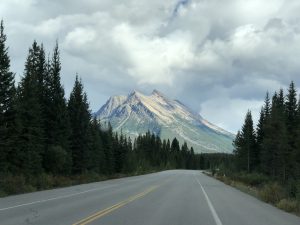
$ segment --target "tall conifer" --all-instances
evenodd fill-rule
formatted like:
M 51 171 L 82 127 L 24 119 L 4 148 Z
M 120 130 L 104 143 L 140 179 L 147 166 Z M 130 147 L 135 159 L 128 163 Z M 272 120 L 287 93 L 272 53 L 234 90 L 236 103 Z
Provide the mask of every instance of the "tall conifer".
M 82 81 L 76 75 L 75 83 L 68 102 L 68 109 L 70 120 L 71 127 L 70 146 L 71 150 L 73 167 L 72 166 L 73 173 L 82 173 L 87 171 L 89 158 L 89 149 L 88 144 L 90 140 L 90 131 L 89 127 L 90 125 L 91 115 L 89 110 L 89 106 L 87 101 L 87 97 L 83 89 Z
M 17 99 L 18 118 L 20 119 L 20 127 L 19 150 L 15 154 L 17 166 L 21 172 L 28 174 L 36 174 L 42 172 L 42 159 L 44 148 L 44 138 L 43 121 L 42 106 L 40 100 L 40 82 L 39 77 L 40 67 L 40 58 L 41 48 L 35 41 L 29 51 L 29 52 L 25 66 L 25 71 L 18 88 Z
M 3 20 L 1 20 L 0 27 L 0 170 L 3 172 L 7 172 L 10 166 L 9 159 L 9 154 L 12 154 L 15 149 L 16 125 L 15 102 L 15 93 L 14 74 L 10 70 L 10 58 L 8 55 L 8 47 L 6 47 L 6 40 L 7 38 L 4 32 L 4 27 Z

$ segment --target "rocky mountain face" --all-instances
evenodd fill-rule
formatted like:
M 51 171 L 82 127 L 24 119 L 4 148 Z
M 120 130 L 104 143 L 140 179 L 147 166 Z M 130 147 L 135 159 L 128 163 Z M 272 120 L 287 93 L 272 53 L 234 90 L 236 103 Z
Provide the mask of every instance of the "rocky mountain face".
M 96 118 L 100 120 L 102 124 L 107 124 L 109 121 L 115 131 L 121 131 L 128 136 L 135 138 L 138 134 L 145 133 L 149 130 L 164 139 L 168 139 L 172 140 L 175 136 L 182 144 L 185 140 L 189 146 L 193 146 L 196 152 L 203 152 L 207 153 L 224 152 L 231 153 L 233 149 L 232 144 L 234 137 L 234 135 L 214 125 L 201 117 L 199 114 L 195 113 L 179 101 L 175 100 L 171 100 L 155 89 L 151 95 L 145 95 L 136 91 L 132 92 L 127 96 L 115 96 L 110 98 L 95 114 Z

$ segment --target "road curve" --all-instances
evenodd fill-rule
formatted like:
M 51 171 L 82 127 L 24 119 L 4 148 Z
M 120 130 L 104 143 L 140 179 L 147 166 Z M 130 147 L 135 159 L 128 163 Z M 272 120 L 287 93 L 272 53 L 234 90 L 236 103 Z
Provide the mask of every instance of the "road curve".
M 199 171 L 183 170 L 170 170 L 146 175 L 112 180 L 81 185 L 2 198 L 0 198 L 0 225 L 82 225 L 87 224 L 98 225 L 300 225 L 300 217 L 284 212 L 203 174 Z

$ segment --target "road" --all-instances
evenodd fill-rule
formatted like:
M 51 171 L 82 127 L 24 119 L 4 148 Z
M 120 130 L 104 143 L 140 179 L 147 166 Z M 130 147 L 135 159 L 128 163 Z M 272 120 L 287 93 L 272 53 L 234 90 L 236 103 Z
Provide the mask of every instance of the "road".
M 177 170 L 170 170 L 146 175 L 112 180 L 70 187 L 0 198 L 0 225 L 81 225 L 85 224 L 98 225 L 300 225 L 300 217 L 286 213 L 272 206 L 262 202 L 252 197 L 203 174 L 199 171 Z

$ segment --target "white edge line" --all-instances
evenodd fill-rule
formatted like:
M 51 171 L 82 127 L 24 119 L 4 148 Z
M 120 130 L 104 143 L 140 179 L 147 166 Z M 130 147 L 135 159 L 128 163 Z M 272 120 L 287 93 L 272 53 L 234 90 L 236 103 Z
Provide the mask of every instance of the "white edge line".
M 72 194 L 61 196 L 56 197 L 42 200 L 22 204 L 9 207 L 5 208 L 0 208 L 0 211 L 4 211 L 7 210 L 21 207 L 31 205 L 33 205 L 38 203 L 42 203 L 55 200 L 67 198 L 72 197 L 78 195 L 84 194 L 89 192 L 98 191 L 96 190 L 101 190 L 115 186 L 117 185 L 111 185 L 106 187 L 101 188 L 97 188 L 84 191 Z
M 200 182 L 197 178 L 195 178 L 198 183 L 200 186 L 205 197 L 211 212 L 216 223 L 216 225 L 223 225 L 213 206 L 208 196 Z

